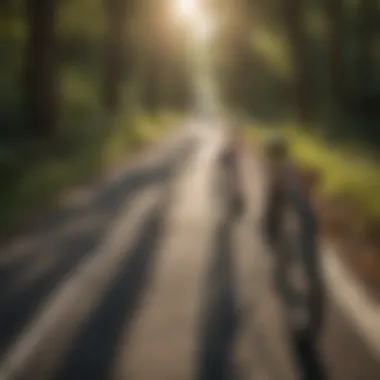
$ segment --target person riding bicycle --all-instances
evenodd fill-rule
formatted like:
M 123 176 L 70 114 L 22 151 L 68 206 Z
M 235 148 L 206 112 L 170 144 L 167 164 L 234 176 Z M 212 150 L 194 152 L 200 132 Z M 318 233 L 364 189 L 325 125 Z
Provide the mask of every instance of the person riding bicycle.
M 228 133 L 225 145 L 222 151 L 221 160 L 227 181 L 227 193 L 230 213 L 237 216 L 242 214 L 244 207 L 243 178 L 241 168 L 242 139 L 237 128 L 232 128 Z
M 279 222 L 279 214 L 282 207 L 284 195 L 282 189 L 283 189 L 284 175 L 283 170 L 288 160 L 289 147 L 287 141 L 281 136 L 276 136 L 269 139 L 266 143 L 264 148 L 267 167 L 268 182 L 267 185 L 267 197 L 266 208 L 264 216 L 264 225 L 266 236 L 270 244 L 273 245 L 277 241 L 280 227 Z
M 277 237 L 281 215 L 286 196 L 290 190 L 298 196 L 309 201 L 311 188 L 315 185 L 316 179 L 313 173 L 306 173 L 301 171 L 293 161 L 290 154 L 290 148 L 288 140 L 282 135 L 278 134 L 267 140 L 265 146 L 265 154 L 266 158 L 268 179 L 267 197 L 267 207 L 264 218 L 266 223 L 266 234 L 271 244 L 275 243 Z
M 275 277 L 277 289 L 282 293 L 287 291 L 289 285 L 286 275 L 289 262 L 289 257 L 287 253 L 288 246 L 283 244 L 284 233 L 287 229 L 285 213 L 290 210 L 285 206 L 290 206 L 297 215 L 300 221 L 299 238 L 296 249 L 301 251 L 302 266 L 310 284 L 309 305 L 312 314 L 311 321 L 307 329 L 309 336 L 316 336 L 315 334 L 321 324 L 323 310 L 322 284 L 317 251 L 317 224 L 314 212 L 311 205 L 310 192 L 318 179 L 312 175 L 303 173 L 291 159 L 289 143 L 282 135 L 277 135 L 267 141 L 265 147 L 268 177 L 267 202 L 264 217 L 264 231 L 275 256 Z

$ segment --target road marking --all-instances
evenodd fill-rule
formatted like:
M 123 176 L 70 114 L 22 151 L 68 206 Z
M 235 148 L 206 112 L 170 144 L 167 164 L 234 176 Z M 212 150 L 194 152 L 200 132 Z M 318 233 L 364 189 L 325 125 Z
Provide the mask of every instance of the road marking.
M 41 308 L 37 316 L 28 327 L 26 331 L 12 347 L 6 356 L 0 368 L 0 380 L 18 379 L 20 375 L 30 374 L 30 370 L 43 363 L 53 356 L 52 360 L 56 360 L 54 356 L 69 343 L 89 314 L 100 301 L 117 273 L 121 263 L 132 244 L 137 233 L 144 221 L 146 215 L 155 203 L 159 201 L 162 191 L 162 186 L 157 185 L 141 193 L 127 214 L 125 209 L 120 215 L 114 226 L 94 256 L 84 262 L 72 272 L 70 277 L 51 295 Z M 52 346 L 59 349 L 52 350 Z
M 361 333 L 365 339 L 372 348 L 375 354 L 380 358 L 380 305 L 368 295 L 364 288 L 354 277 L 339 258 L 336 251 L 330 246 L 323 246 L 322 251 L 322 256 L 324 271 L 328 287 L 337 302 Z

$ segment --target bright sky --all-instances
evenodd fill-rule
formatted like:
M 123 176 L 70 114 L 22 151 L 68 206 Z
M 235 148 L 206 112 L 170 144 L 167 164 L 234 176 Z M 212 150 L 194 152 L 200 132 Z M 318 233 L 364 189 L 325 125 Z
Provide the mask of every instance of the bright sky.
M 211 41 L 216 30 L 216 24 L 211 14 L 202 7 L 202 0 L 173 0 L 176 11 L 176 16 L 182 22 L 187 24 L 194 36 L 193 47 L 194 71 L 193 72 L 195 89 L 200 108 L 214 113 L 218 106 L 218 97 L 214 82 L 210 74 L 210 61 L 209 50 Z
M 177 8 L 177 13 L 178 17 L 188 24 L 192 29 L 197 38 L 201 40 L 207 40 L 213 34 L 214 30 L 214 24 L 211 19 L 209 14 L 202 9 L 202 5 L 201 0 L 175 0 Z
M 199 0 L 177 0 L 178 6 L 178 10 L 182 17 L 189 18 L 196 18 L 200 12 Z

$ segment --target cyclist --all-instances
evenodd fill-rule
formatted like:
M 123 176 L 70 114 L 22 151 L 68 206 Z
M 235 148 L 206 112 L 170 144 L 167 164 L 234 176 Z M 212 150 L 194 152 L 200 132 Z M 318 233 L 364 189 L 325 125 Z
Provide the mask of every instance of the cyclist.
M 283 135 L 279 134 L 272 137 L 265 143 L 265 155 L 266 159 L 268 180 L 267 203 L 267 207 L 264 218 L 266 226 L 266 234 L 271 244 L 275 243 L 278 237 L 279 229 L 279 222 L 281 218 L 281 214 L 286 196 L 290 191 L 298 197 L 309 201 L 309 192 L 315 184 L 316 178 L 308 173 L 303 173 L 292 161 L 290 155 L 290 148 L 287 140 Z
M 236 216 L 238 216 L 242 214 L 244 207 L 243 183 L 242 179 L 241 166 L 242 139 L 237 128 L 232 128 L 228 133 L 225 146 L 222 152 L 221 160 L 227 182 L 227 193 L 230 213 Z
M 265 155 L 268 179 L 267 188 L 267 197 L 266 208 L 264 216 L 264 226 L 266 235 L 270 244 L 273 245 L 276 243 L 278 237 L 280 225 L 279 224 L 279 214 L 283 201 L 283 194 L 282 187 L 283 177 L 282 168 L 288 160 L 288 145 L 286 140 L 281 136 L 277 136 L 268 140 L 265 145 Z
M 281 135 L 277 135 L 268 140 L 265 147 L 265 155 L 267 160 L 268 180 L 267 203 L 264 218 L 264 226 L 266 235 L 275 255 L 275 276 L 276 284 L 280 293 L 286 296 L 295 292 L 289 288 L 290 284 L 286 278 L 287 269 L 290 260 L 288 247 L 283 245 L 284 241 L 282 239 L 285 235 L 281 236 L 284 226 L 286 231 L 285 205 L 291 206 L 298 216 L 300 222 L 299 237 L 298 243 L 302 253 L 300 257 L 302 261 L 302 266 L 310 286 L 308 306 L 311 317 L 308 330 L 314 336 L 321 323 L 322 313 L 322 284 L 317 254 L 317 228 L 314 214 L 310 204 L 309 190 L 315 183 L 315 178 L 305 176 L 290 159 L 289 145 L 286 139 Z

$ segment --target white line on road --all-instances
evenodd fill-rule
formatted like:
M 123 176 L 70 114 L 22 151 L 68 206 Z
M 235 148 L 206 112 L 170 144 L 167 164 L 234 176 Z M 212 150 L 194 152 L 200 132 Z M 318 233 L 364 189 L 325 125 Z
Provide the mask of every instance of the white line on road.
M 380 358 L 380 307 L 378 303 L 369 296 L 363 287 L 353 276 L 338 257 L 337 253 L 330 246 L 325 246 L 322 251 L 322 255 L 324 270 L 326 277 L 328 288 L 336 301 L 355 325 L 372 348 L 375 354 Z

